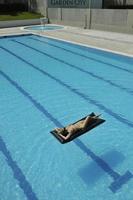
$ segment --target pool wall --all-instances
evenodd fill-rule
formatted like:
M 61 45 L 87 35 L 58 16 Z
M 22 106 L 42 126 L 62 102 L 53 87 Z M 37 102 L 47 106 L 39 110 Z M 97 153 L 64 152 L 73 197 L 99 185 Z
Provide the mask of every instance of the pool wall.
M 32 2 L 34 9 L 36 6 L 36 11 L 42 12 L 40 13 L 45 16 L 49 19 L 50 23 L 57 24 L 74 26 L 81 27 L 89 29 L 103 30 L 110 31 L 126 33 L 133 33 L 132 21 L 133 15 L 132 9 L 105 9 L 114 1 L 107 1 L 97 0 L 89 1 L 91 9 L 85 8 L 69 8 L 68 4 L 65 8 L 58 8 L 57 4 L 59 4 L 55 1 L 53 1 L 53 7 L 48 7 L 46 0 L 37 0 L 35 6 L 34 2 Z M 133 3 L 129 0 L 127 2 L 126 0 L 126 5 L 130 5 L 133 6 Z M 121 1 L 121 5 L 122 3 L 124 1 Z M 69 0 L 68 3 L 69 5 Z
M 109 9 L 91 9 L 91 11 L 88 9 L 69 9 L 63 8 L 65 9 L 59 8 L 48 8 L 48 17 L 50 21 L 50 23 L 56 23 L 60 24 L 67 25 L 77 26 L 85 28 L 101 30 L 113 31 L 120 32 L 129 33 L 133 33 L 133 29 L 132 24 L 133 13 L 132 10 L 125 9 L 121 10 L 115 9 L 117 10 Z
M 37 32 L 40 31 L 52 31 L 57 30 L 64 29 L 64 26 L 56 25 L 36 25 L 34 26 L 35 25 L 31 26 L 22 27 L 22 30 L 30 31 L 34 31 L 32 32 L 37 31 Z

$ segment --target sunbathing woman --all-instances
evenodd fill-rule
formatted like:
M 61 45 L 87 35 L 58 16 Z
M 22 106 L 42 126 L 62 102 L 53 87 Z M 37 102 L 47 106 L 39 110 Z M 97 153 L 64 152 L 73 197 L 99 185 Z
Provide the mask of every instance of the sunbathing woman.
M 87 117 L 83 120 L 77 122 L 77 123 L 70 125 L 66 126 L 68 127 L 62 128 L 57 128 L 55 129 L 58 134 L 65 140 L 69 139 L 71 136 L 72 135 L 76 133 L 78 131 L 86 129 L 88 125 L 89 125 L 94 122 L 95 122 L 95 120 L 101 115 L 95 115 L 94 113 L 94 116 L 89 116 Z

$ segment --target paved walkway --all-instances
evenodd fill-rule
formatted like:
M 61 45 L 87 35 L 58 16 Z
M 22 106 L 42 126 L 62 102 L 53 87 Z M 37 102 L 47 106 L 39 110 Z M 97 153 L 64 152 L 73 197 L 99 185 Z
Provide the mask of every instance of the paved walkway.
M 71 27 L 65 27 L 65 29 L 53 31 L 39 31 L 35 33 L 41 34 L 47 36 L 56 38 L 70 41 L 83 44 L 105 49 L 117 52 L 124 54 L 127 54 L 133 57 L 133 35 L 118 33 L 101 31 L 84 29 Z M 16 27 L 18 28 L 14 28 L 0 29 L 0 35 L 19 34 L 23 33 L 24 34 L 29 32 L 20 29 L 20 27 Z

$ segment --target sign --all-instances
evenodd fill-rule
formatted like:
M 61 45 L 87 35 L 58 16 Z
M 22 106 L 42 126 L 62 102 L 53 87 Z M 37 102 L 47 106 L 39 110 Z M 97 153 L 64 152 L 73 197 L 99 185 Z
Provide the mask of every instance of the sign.
M 48 7 L 51 8 L 89 8 L 89 1 L 91 0 L 48 0 Z

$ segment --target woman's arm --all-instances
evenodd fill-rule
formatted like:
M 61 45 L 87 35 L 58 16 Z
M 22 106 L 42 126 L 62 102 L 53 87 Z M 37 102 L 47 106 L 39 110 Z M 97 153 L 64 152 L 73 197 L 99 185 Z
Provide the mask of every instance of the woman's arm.
M 65 140 L 69 139 L 72 134 L 71 132 L 66 136 L 65 136 L 61 134 L 59 134 L 61 137 L 62 138 Z

